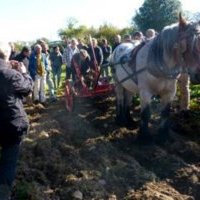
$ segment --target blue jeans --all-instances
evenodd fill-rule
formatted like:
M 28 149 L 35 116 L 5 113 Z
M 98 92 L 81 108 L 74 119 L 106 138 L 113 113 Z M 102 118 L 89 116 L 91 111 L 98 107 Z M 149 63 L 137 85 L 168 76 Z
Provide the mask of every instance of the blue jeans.
M 19 153 L 19 144 L 13 144 L 15 145 L 2 146 L 2 148 L 0 152 L 0 185 L 6 185 L 10 187 L 11 188 L 13 182 L 16 174 L 16 166 Z
M 54 87 L 55 91 L 58 87 L 59 88 L 61 78 L 61 74 L 62 70 L 61 66 L 57 67 L 55 65 L 52 69 L 53 77 Z

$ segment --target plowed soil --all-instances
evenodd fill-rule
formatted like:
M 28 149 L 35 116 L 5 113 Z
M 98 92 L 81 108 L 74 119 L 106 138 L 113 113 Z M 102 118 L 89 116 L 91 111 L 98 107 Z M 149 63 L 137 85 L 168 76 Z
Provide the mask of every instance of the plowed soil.
M 135 121 L 135 126 L 131 128 L 120 127 L 115 124 L 115 97 L 110 97 L 103 99 L 86 99 L 76 102 L 76 107 L 73 113 L 66 113 L 63 96 L 57 102 L 49 104 L 45 107 L 41 105 L 34 105 L 26 108 L 31 123 L 30 132 L 23 140 L 20 159 L 18 165 L 17 177 L 13 194 L 13 199 L 26 200 L 71 200 L 75 199 L 94 200 L 183 200 L 200 199 L 200 113 L 197 111 L 193 111 L 186 115 L 176 114 L 173 110 L 171 116 L 172 124 L 170 133 L 171 139 L 166 143 L 162 145 L 153 144 L 151 145 L 144 145 L 138 144 L 135 140 L 138 133 L 139 119 L 139 107 L 133 109 L 132 114 Z M 152 122 L 151 132 L 157 136 L 154 128 L 158 125 Z

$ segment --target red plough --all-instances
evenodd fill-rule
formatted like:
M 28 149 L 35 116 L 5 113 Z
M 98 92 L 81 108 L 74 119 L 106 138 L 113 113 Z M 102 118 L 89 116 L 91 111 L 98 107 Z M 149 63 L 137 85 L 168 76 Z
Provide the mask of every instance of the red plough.
M 74 108 L 75 100 L 75 98 L 82 98 L 102 96 L 107 96 L 114 92 L 114 84 L 112 83 L 110 83 L 110 78 L 108 77 L 101 77 L 101 69 L 99 72 L 96 67 L 95 71 L 94 82 L 94 83 L 92 88 L 90 88 L 84 84 L 83 83 L 81 80 L 80 65 L 79 67 L 77 63 L 74 63 L 77 79 L 73 85 L 72 82 L 71 82 L 67 80 L 65 86 L 65 104 L 67 111 L 72 112 Z

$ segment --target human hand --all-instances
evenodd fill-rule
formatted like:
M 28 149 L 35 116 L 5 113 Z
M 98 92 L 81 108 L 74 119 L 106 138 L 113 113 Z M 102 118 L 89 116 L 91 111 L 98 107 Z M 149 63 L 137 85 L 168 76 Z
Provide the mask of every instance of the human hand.
M 85 78 L 81 77 L 81 83 L 84 89 L 85 88 L 87 87 L 84 81 L 84 79 Z
M 19 68 L 18 66 L 19 72 L 21 72 L 23 74 L 27 73 L 27 70 L 25 66 L 22 62 L 19 62 Z
M 9 62 L 12 68 L 13 69 L 14 69 L 20 72 L 21 73 L 26 73 L 27 71 L 26 67 L 25 66 L 22 62 L 14 61 L 16 60 L 12 60 Z
M 10 68 L 17 70 L 18 72 L 18 68 L 19 62 L 15 60 L 11 60 L 7 63 L 12 67 Z

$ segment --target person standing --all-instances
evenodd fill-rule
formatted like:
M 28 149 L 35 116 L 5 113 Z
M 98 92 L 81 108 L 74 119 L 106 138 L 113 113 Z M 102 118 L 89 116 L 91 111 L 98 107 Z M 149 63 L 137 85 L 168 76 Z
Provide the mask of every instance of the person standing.
M 24 110 L 22 101 L 23 97 L 28 95 L 32 91 L 33 83 L 31 77 L 27 74 L 26 67 L 21 63 L 16 61 L 12 61 L 8 62 L 8 58 L 10 53 L 10 46 L 6 43 L 0 42 L 0 87 L 1 89 L 0 96 L 0 145 L 1 149 L 0 154 L 0 200 L 8 200 L 11 192 L 12 186 L 15 176 L 18 157 L 22 135 L 27 133 L 28 128 L 29 124 L 28 119 Z
M 91 61 L 95 68 L 98 68 L 99 71 L 100 69 L 101 64 L 102 66 L 103 60 L 103 55 L 102 50 L 98 45 L 97 39 L 96 38 L 92 38 L 91 40 L 91 44 L 89 46 L 88 50 L 87 50 L 89 55 L 91 59 Z
M 117 46 L 121 44 L 121 36 L 120 35 L 116 35 L 114 39 L 114 44 L 112 48 L 113 52 L 114 50 Z
M 38 44 L 36 44 L 34 48 L 34 50 L 30 57 L 29 66 L 29 71 L 31 76 L 34 81 L 34 85 L 33 98 L 35 103 L 40 103 L 44 104 L 46 100 L 45 90 L 46 80 L 47 70 L 48 66 L 48 62 L 46 57 L 44 53 L 42 53 L 42 47 Z
M 29 59 L 30 53 L 30 49 L 28 47 L 24 46 L 19 54 L 18 54 L 12 59 L 18 61 L 19 62 L 23 62 L 27 69 L 28 71 Z
M 47 65 L 48 67 L 46 69 L 46 82 L 48 86 L 49 94 L 50 101 L 52 102 L 56 101 L 56 99 L 54 87 L 53 81 L 51 77 L 51 65 L 50 60 L 49 47 L 47 43 L 46 42 L 42 40 L 38 40 L 38 44 L 40 44 L 42 48 L 42 52 L 46 57 L 46 58 L 48 65 Z
M 104 77 L 108 77 L 109 75 L 109 59 L 111 55 L 112 51 L 112 48 L 109 44 L 108 46 L 108 42 L 107 39 L 102 39 L 102 45 L 101 47 L 103 55 L 102 71 L 102 73 Z
M 61 78 L 62 66 L 62 55 L 58 46 L 54 46 L 56 47 L 53 47 L 53 51 L 50 55 L 50 59 L 52 68 L 53 76 L 54 88 L 56 91 L 59 87 Z
M 74 78 L 74 74 L 72 73 L 71 62 L 72 58 L 74 54 L 79 53 L 79 50 L 77 46 L 77 40 L 74 38 L 73 38 L 70 43 L 70 45 L 68 45 L 64 51 L 63 56 L 63 62 L 66 66 L 66 79 L 70 79 L 72 75 L 72 80 L 76 79 Z

